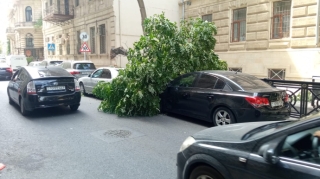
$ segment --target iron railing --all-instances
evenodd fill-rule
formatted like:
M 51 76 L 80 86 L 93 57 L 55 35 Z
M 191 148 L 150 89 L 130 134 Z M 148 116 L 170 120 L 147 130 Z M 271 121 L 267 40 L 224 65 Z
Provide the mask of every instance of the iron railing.
M 283 80 L 261 79 L 264 81 L 270 84 L 271 86 L 286 90 L 286 91 L 289 96 L 290 103 L 291 109 L 291 114 L 290 116 L 294 118 L 300 118 L 311 114 L 315 112 L 317 112 L 320 107 L 320 83 L 316 82 L 293 81 L 285 80 L 284 80 Z

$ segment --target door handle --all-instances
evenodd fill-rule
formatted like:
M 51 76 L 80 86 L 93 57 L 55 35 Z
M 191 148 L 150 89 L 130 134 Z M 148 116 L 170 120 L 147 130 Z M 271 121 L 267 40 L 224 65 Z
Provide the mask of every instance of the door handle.
M 213 99 L 214 95 L 208 95 L 207 98 L 209 99 Z

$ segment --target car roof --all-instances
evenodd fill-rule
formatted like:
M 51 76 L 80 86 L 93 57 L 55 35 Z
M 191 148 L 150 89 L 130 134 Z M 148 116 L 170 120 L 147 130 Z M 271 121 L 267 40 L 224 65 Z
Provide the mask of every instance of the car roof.
M 234 76 L 236 74 L 240 76 L 254 76 L 252 75 L 240 72 L 231 71 L 217 70 L 206 70 L 204 71 L 199 71 L 199 72 L 211 74 L 218 75 L 226 76 L 226 77 L 230 76 Z
M 63 62 L 76 63 L 94 63 L 91 61 L 72 61 L 74 60 L 70 61 L 71 60 L 67 61 L 63 61 Z

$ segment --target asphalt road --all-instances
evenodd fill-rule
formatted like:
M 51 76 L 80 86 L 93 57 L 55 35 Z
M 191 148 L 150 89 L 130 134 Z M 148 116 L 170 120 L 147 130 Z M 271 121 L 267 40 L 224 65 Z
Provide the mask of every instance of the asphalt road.
M 78 112 L 70 112 L 69 108 L 54 108 L 35 111 L 30 117 L 24 117 L 20 114 L 18 106 L 9 106 L 6 90 L 8 82 L 0 81 L 0 163 L 6 164 L 6 168 L 0 171 L 0 179 L 109 179 L 115 178 L 136 179 L 176 179 L 176 155 L 184 139 L 188 136 L 203 129 L 208 128 L 210 124 L 193 122 L 193 120 L 176 116 L 172 117 L 161 115 L 150 117 L 121 118 L 112 114 L 108 114 L 96 111 L 100 101 L 92 97 L 83 97 Z

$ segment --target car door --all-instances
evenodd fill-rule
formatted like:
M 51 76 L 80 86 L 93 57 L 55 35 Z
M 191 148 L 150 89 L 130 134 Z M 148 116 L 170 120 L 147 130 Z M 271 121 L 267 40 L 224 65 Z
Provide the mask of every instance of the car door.
M 189 107 L 188 103 L 190 91 L 194 90 L 193 86 L 196 78 L 197 78 L 198 74 L 199 73 L 190 73 L 179 77 L 170 83 L 166 89 L 166 90 L 163 97 L 165 101 L 164 103 L 166 104 L 165 108 L 170 111 L 173 112 L 183 114 L 189 114 L 188 107 Z
M 99 69 L 97 70 L 93 73 L 92 74 L 90 77 L 88 86 L 87 90 L 88 88 L 88 92 L 92 93 L 93 89 L 98 82 L 99 82 L 99 78 L 100 78 L 103 71 L 103 69 Z
M 15 100 L 13 101 L 17 102 L 17 88 L 18 90 L 17 82 L 18 76 L 20 72 L 20 70 L 17 70 L 12 77 L 12 78 L 9 83 L 8 86 L 8 92 L 12 100 Z
M 259 179 L 263 178 L 278 179 L 288 178 L 293 179 L 320 179 L 320 171 L 319 142 L 317 145 L 316 154 L 313 147 L 314 143 L 314 136 L 313 136 L 316 131 L 320 131 L 320 127 L 315 127 L 320 125 L 318 124 L 314 125 L 310 128 L 295 132 L 283 137 L 285 139 L 278 143 L 276 147 L 274 147 L 275 155 L 272 160 L 276 161 L 274 164 L 266 161 L 265 157 L 261 156 L 256 153 L 252 153 L 246 166 L 246 172 L 243 173 L 247 176 L 242 175 L 241 178 L 246 178 Z M 266 147 L 270 144 L 267 144 Z

